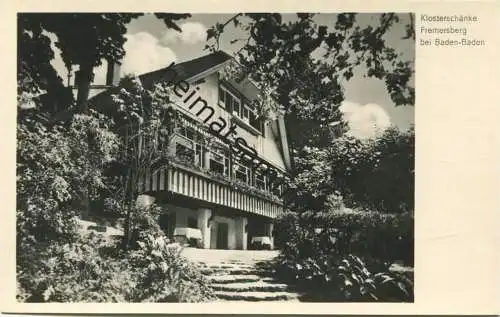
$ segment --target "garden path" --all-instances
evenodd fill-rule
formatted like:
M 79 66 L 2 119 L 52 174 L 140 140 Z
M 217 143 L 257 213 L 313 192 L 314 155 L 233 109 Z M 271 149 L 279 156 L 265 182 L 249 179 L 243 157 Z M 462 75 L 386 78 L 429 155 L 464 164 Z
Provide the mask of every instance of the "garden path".
M 184 256 L 199 265 L 202 271 L 207 277 L 217 299 L 224 301 L 298 301 L 299 295 L 293 291 L 292 287 L 286 284 L 281 283 L 275 280 L 269 264 L 278 255 L 278 251 L 234 250 L 223 250 L 205 249 L 187 248 L 182 251 Z

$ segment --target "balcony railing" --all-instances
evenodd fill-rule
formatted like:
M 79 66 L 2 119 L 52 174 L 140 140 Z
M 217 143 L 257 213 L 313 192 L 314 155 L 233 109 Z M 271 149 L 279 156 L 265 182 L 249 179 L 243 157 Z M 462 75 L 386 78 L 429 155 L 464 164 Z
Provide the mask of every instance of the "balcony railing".
M 271 217 L 275 216 L 282 208 L 283 202 L 280 197 L 281 191 L 280 187 L 273 188 L 268 177 L 252 168 L 251 164 L 246 163 L 233 154 L 228 143 L 209 132 L 206 126 L 183 114 L 178 112 L 175 118 L 167 128 L 171 131 L 167 143 L 158 142 L 158 140 L 141 140 L 137 138 L 133 139 L 137 146 L 142 143 L 144 148 L 157 148 L 155 162 L 144 179 L 140 181 L 139 187 L 141 192 L 156 191 L 168 191 L 215 203 L 224 205 Z
M 151 193 L 164 191 L 236 209 L 272 218 L 276 217 L 283 212 L 283 204 L 282 200 L 274 196 L 267 194 L 247 185 L 235 182 L 231 182 L 228 178 L 212 175 L 190 168 L 185 164 L 178 164 L 173 160 L 167 165 L 156 169 L 146 174 L 145 178 L 139 185 L 140 191 L 143 192 Z
M 184 163 L 190 167 L 218 176 L 222 178 L 227 178 L 229 181 L 242 183 L 252 188 L 265 193 L 271 196 L 281 196 L 282 186 L 275 186 L 270 181 L 269 177 L 262 171 L 255 170 L 250 162 L 246 162 L 240 159 L 238 155 L 234 155 L 230 148 L 229 144 L 224 143 L 223 140 L 211 134 L 206 127 L 202 126 L 193 119 L 179 113 L 175 128 L 175 132 L 170 139 L 169 154 L 176 157 L 179 163 Z M 279 175 L 281 178 L 285 175 Z

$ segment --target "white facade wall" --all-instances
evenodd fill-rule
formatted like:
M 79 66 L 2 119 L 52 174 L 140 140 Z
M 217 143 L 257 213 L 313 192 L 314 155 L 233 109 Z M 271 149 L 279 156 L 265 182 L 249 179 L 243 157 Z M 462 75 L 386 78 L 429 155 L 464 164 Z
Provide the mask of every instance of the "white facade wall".
M 231 119 L 232 115 L 223 108 L 218 105 L 218 93 L 219 81 L 217 73 L 204 77 L 204 81 L 198 84 L 190 83 L 190 88 L 188 92 L 179 97 L 174 94 L 173 99 L 178 108 L 184 110 L 183 112 L 194 118 L 204 120 L 210 112 L 207 110 L 198 117 L 196 114 L 203 105 L 199 102 L 191 109 L 188 107 L 199 97 L 206 101 L 208 106 L 210 106 L 215 110 L 214 114 L 206 124 L 207 126 L 219 117 L 223 118 L 227 123 L 227 128 L 222 131 L 227 131 L 231 124 Z M 277 122 L 276 120 L 265 125 L 265 137 L 260 134 L 256 136 L 240 126 L 236 129 L 237 137 L 243 138 L 249 146 L 254 148 L 260 156 L 282 170 L 286 170 L 283 157 L 279 147 L 280 141 Z M 188 97 L 193 90 L 197 92 L 190 98 L 188 102 L 183 101 Z

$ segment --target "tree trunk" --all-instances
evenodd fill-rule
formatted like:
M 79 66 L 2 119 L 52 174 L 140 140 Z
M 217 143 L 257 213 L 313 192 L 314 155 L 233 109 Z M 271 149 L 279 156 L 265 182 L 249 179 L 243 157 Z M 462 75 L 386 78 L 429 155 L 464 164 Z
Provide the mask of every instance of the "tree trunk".
M 90 90 L 90 85 L 93 79 L 93 63 L 90 62 L 80 63 L 80 67 L 77 78 L 77 82 L 76 84 L 78 89 L 77 94 L 77 113 L 88 114 L 88 104 L 87 102 Z M 86 190 L 86 194 L 83 198 L 85 206 L 85 210 L 84 213 L 88 216 L 91 212 L 91 201 L 90 194 L 92 191 L 92 187 L 89 183 Z M 91 135 L 88 135 L 88 145 L 86 146 L 90 147 L 91 141 Z
M 129 248 L 131 237 L 131 222 L 132 208 L 134 207 L 134 203 L 133 198 L 134 196 L 132 192 L 133 190 L 133 186 L 132 182 L 133 182 L 132 176 L 133 170 L 129 169 L 126 177 L 125 188 L 125 207 L 127 210 L 125 218 L 124 227 L 123 248 L 126 252 Z
M 93 67 L 92 63 L 86 63 L 88 62 L 80 64 L 80 69 L 78 74 L 78 78 L 77 107 L 77 111 L 84 114 L 88 113 L 88 99 L 90 90 L 90 86 L 93 79 Z
M 129 247 L 131 238 L 131 229 L 130 231 L 131 223 L 131 211 L 132 207 L 133 206 L 129 205 L 125 208 L 127 208 L 127 212 L 124 225 L 124 235 L 122 243 L 122 247 L 124 251 L 127 251 Z

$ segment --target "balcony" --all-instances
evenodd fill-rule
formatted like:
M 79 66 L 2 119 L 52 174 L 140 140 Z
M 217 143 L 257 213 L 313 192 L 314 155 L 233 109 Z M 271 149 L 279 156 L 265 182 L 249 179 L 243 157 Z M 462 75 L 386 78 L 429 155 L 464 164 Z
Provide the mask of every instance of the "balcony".
M 172 135 L 165 153 L 165 163 L 152 169 L 140 184 L 141 192 L 166 191 L 224 206 L 274 218 L 283 210 L 283 200 L 279 197 L 280 191 L 271 191 L 271 185 L 266 177 L 253 170 L 232 154 L 228 145 L 219 140 L 191 121 L 181 117 L 176 124 L 175 131 Z
M 141 192 L 146 193 L 151 193 L 165 191 L 201 200 L 215 204 L 256 214 L 272 218 L 277 217 L 283 210 L 283 202 L 278 198 L 264 195 L 255 190 L 251 191 L 243 186 L 236 183 L 232 183 L 223 177 L 214 177 L 207 173 L 203 173 L 194 169 L 190 168 L 183 164 L 179 164 L 173 161 L 168 165 L 160 168 L 146 175 L 145 179 L 140 184 Z

